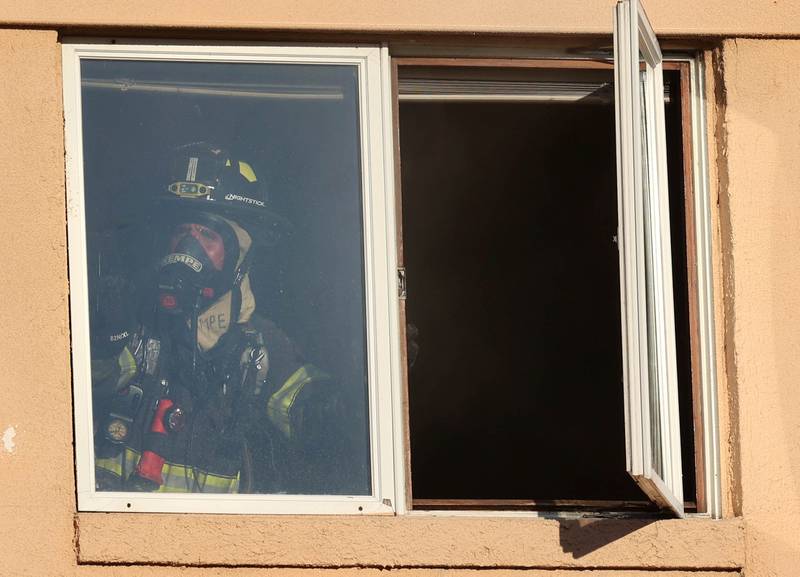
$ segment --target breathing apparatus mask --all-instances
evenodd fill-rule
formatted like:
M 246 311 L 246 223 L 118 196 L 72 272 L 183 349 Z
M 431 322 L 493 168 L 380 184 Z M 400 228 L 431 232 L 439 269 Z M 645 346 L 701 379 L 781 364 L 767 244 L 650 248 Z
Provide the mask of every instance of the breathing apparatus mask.
M 160 258 L 158 274 L 159 306 L 164 313 L 175 315 L 186 315 L 198 312 L 206 308 L 220 296 L 232 288 L 235 281 L 236 271 L 240 253 L 239 243 L 231 222 L 214 214 L 197 212 L 186 214 L 182 221 L 172 225 L 166 253 Z

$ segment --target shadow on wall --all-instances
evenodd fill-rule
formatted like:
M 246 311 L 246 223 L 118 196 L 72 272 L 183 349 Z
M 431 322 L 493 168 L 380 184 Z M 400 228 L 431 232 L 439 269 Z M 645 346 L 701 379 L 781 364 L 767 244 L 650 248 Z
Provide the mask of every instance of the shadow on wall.
M 558 519 L 559 525 L 559 542 L 563 552 L 571 555 L 575 559 L 581 558 L 613 542 L 639 530 L 659 520 L 658 518 L 635 519 L 617 519 L 613 520 L 597 518 L 595 519 Z

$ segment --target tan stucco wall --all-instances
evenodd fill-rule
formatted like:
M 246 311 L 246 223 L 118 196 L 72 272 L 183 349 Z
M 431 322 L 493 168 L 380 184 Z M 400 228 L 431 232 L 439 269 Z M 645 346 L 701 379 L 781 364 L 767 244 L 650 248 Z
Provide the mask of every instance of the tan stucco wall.
M 0 32 L 0 70 L 4 79 L 0 105 L 0 172 L 6 188 L 0 212 L 8 240 L 0 244 L 0 258 L 5 277 L 0 285 L 0 301 L 6 324 L 0 334 L 0 432 L 5 437 L 0 446 L 0 575 L 24 574 L 27 562 L 37 568 L 35 574 L 59 574 L 60 566 L 68 559 L 74 538 L 73 521 L 69 509 L 73 507 L 72 424 L 68 414 L 71 403 L 64 189 L 64 156 L 60 75 L 60 53 L 55 32 Z M 12 453 L 8 441 L 14 444 Z
M 180 1 L 142 0 L 135 2 L 94 0 L 39 0 L 35 2 L 8 2 L 0 12 L 0 22 L 33 26 L 57 25 L 92 26 L 118 26 L 183 28 L 271 29 L 484 32 L 521 33 L 574 33 L 607 34 L 611 32 L 611 8 L 616 0 L 468 0 L 452 1 L 416 0 L 343 0 L 324 2 L 317 0 L 241 0 L 233 4 L 210 0 Z M 789 0 L 646 0 L 647 10 L 658 34 L 697 35 L 800 35 L 800 3 Z
M 6 81 L 0 100 L 0 166 L 4 187 L 0 213 L 10 241 L 0 245 L 4 276 L 0 294 L 6 326 L 0 333 L 0 491 L 0 575 L 285 575 L 378 576 L 380 566 L 410 567 L 395 573 L 404 577 L 448 574 L 455 577 L 486 575 L 469 567 L 493 568 L 492 577 L 513 577 L 526 567 L 536 576 L 575 577 L 579 568 L 600 576 L 642 577 L 641 569 L 662 569 L 662 577 L 732 575 L 745 565 L 749 576 L 793 575 L 800 566 L 800 534 L 794 529 L 800 510 L 800 381 L 799 281 L 800 204 L 796 191 L 800 150 L 800 88 L 791 74 L 800 54 L 800 41 L 726 41 L 720 54 L 717 137 L 711 133 L 714 183 L 719 185 L 719 293 L 721 363 L 728 380 L 722 384 L 726 491 L 733 492 L 725 510 L 743 514 L 742 519 L 573 524 L 537 519 L 369 518 L 291 518 L 75 514 L 70 380 L 60 48 L 56 31 L 0 30 L 0 68 Z M 229 7 L 200 0 L 190 5 L 166 4 L 148 14 L 149 24 L 198 26 L 219 17 L 219 26 L 312 27 L 335 25 L 351 29 L 559 30 L 565 32 L 606 31 L 611 1 L 510 2 L 462 4 L 461 10 L 444 12 L 441 3 L 421 3 L 418 10 L 401 9 L 401 3 L 318 3 L 314 13 L 310 2 L 272 3 L 270 10 L 254 2 L 243 21 Z M 751 2 L 702 2 L 648 1 L 648 9 L 660 31 L 800 34 L 798 4 L 783 1 Z M 0 22 L 143 23 L 145 18 L 124 3 L 38 3 L 0 8 Z M 581 4 L 584 16 L 567 9 Z M 315 564 L 332 568 L 322 571 L 305 566 Z M 174 563 L 205 568 L 175 568 Z
M 797 63 L 800 58 L 800 41 L 764 42 L 743 40 L 726 42 L 724 51 L 725 111 L 728 222 L 724 229 L 730 260 L 728 287 L 734 313 L 729 338 L 734 354 L 735 390 L 739 407 L 737 428 L 740 442 L 741 510 L 746 523 L 748 575 L 795 575 L 800 569 L 800 533 L 795 526 L 800 514 L 800 300 L 800 189 L 800 85 L 797 80 Z

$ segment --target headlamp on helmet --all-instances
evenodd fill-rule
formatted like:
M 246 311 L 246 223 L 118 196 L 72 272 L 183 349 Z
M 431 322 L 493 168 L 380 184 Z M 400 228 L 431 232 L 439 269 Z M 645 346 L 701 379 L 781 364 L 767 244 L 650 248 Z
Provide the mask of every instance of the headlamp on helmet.
M 246 162 L 232 158 L 225 150 L 206 143 L 194 143 L 176 148 L 173 158 L 167 191 L 179 199 L 200 199 L 220 203 L 220 207 L 245 209 L 266 208 L 266 200 L 264 192 L 251 166 Z

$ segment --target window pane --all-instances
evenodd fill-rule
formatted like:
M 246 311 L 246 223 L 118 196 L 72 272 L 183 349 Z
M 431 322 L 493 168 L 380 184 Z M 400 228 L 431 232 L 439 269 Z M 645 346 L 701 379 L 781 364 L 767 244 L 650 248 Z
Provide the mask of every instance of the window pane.
M 97 489 L 108 491 L 229 492 L 309 494 L 371 494 L 370 478 L 358 87 L 357 67 L 341 65 L 84 60 L 81 65 L 85 195 L 92 351 L 92 387 Z
M 662 435 L 661 431 L 658 389 L 658 355 L 654 344 L 657 338 L 655 317 L 655 283 L 652 259 L 653 243 L 652 231 L 655 224 L 650 219 L 652 197 L 651 166 L 653 153 L 650 149 L 648 135 L 651 130 L 647 102 L 647 71 L 642 69 L 639 76 L 639 91 L 641 111 L 642 175 L 641 188 L 644 200 L 645 230 L 645 264 L 647 283 L 648 353 L 648 400 L 650 408 L 650 446 L 653 468 L 659 475 L 663 476 Z M 646 64 L 642 61 L 641 66 L 646 68 Z
M 615 13 L 615 79 L 617 83 L 618 156 L 621 169 L 619 187 L 622 210 L 621 232 L 626 250 L 620 253 L 625 290 L 622 296 L 626 316 L 623 329 L 629 352 L 625 385 L 627 405 L 626 420 L 627 469 L 648 496 L 663 507 L 669 507 L 679 516 L 683 515 L 680 473 L 680 434 L 678 412 L 678 384 L 675 356 L 675 328 L 672 280 L 669 205 L 665 125 L 661 63 L 662 55 L 652 29 L 638 0 L 619 0 Z M 629 176 L 641 172 L 635 180 Z M 642 74 L 642 62 L 646 75 Z

